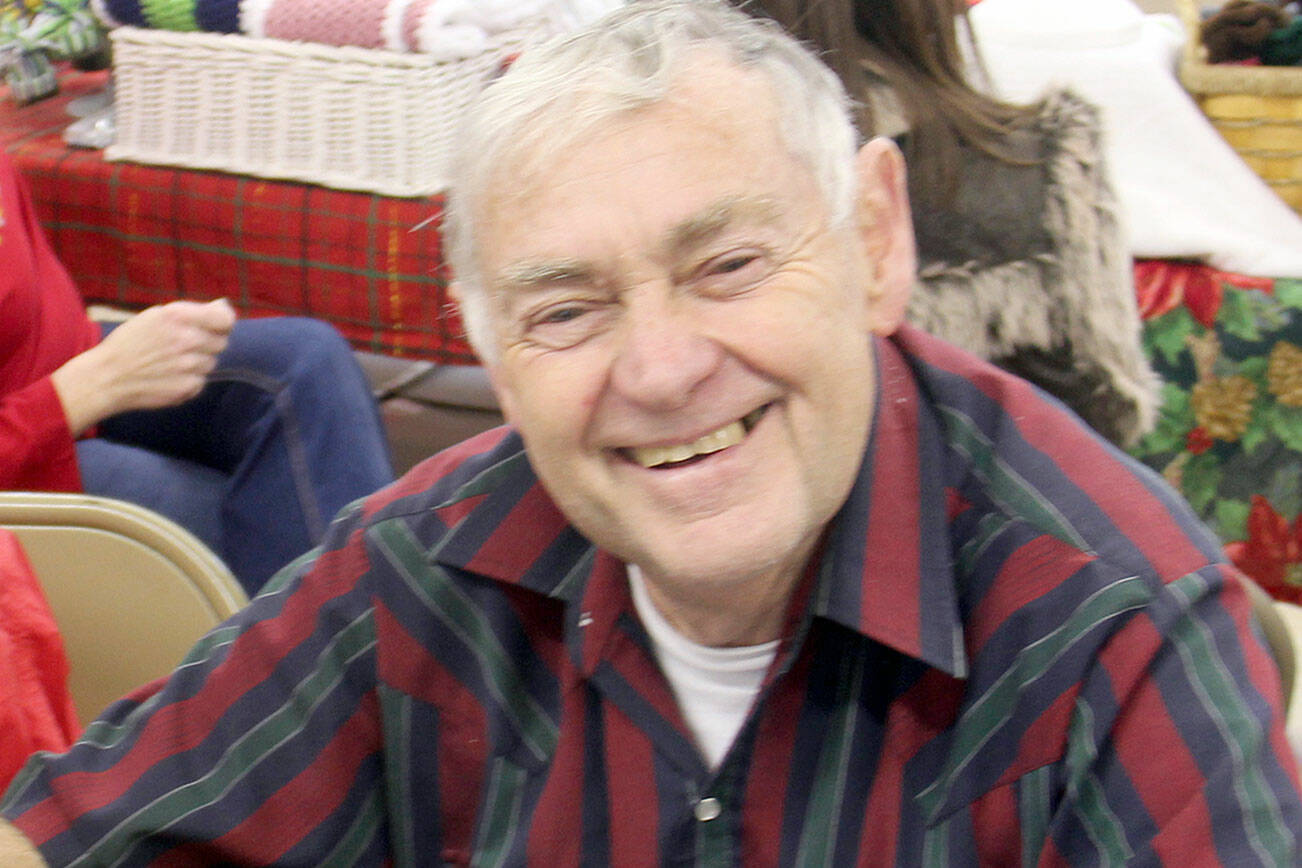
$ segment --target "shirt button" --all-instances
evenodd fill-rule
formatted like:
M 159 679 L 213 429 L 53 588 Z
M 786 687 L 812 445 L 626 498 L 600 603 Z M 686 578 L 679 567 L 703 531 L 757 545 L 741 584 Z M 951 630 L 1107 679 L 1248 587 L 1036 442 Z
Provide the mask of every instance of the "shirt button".
M 722 812 L 722 807 L 720 801 L 716 798 L 710 797 L 701 800 L 695 805 L 694 812 L 696 819 L 702 822 L 707 822 L 717 818 Z

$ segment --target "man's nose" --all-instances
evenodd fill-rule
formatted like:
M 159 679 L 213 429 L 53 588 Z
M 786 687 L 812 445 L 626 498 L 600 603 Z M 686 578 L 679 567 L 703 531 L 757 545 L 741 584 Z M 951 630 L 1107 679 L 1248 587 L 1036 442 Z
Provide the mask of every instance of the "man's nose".
M 621 398 L 650 409 L 673 409 L 688 402 L 696 388 L 704 382 L 718 369 L 723 358 L 723 350 L 717 342 L 704 333 L 699 311 L 687 300 L 668 293 L 654 293 L 652 298 L 643 297 L 629 303 L 621 328 L 611 375 L 611 385 Z

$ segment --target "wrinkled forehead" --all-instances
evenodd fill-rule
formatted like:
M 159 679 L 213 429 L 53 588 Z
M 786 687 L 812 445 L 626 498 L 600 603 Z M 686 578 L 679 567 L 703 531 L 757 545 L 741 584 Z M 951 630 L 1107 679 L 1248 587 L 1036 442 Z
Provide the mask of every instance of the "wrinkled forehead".
M 598 76 L 593 82 L 576 81 L 568 91 L 549 100 L 522 121 L 506 142 L 500 144 L 485 176 L 474 211 L 481 218 L 484 203 L 500 203 L 522 194 L 525 186 L 545 185 L 550 169 L 566 158 L 579 144 L 635 124 L 658 108 L 705 120 L 744 115 L 765 120 L 767 128 L 751 127 L 776 144 L 780 133 L 777 102 L 773 86 L 762 72 L 737 66 L 719 47 L 698 45 L 676 67 L 676 71 L 653 87 L 649 85 L 637 92 L 613 93 Z

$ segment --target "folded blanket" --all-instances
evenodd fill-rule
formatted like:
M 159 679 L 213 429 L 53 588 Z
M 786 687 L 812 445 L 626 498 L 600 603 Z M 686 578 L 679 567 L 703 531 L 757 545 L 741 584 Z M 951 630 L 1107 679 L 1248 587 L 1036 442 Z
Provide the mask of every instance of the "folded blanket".
M 106 26 L 113 27 L 124 25 L 182 31 L 204 31 L 224 33 L 240 33 L 239 22 L 240 0 L 91 0 L 91 8 Z
M 174 30 L 237 33 L 252 36 L 428 54 L 436 61 L 454 61 L 485 52 L 496 36 L 533 20 L 556 32 L 571 29 L 621 4 L 621 0 L 90 0 L 95 13 L 110 27 L 123 25 Z

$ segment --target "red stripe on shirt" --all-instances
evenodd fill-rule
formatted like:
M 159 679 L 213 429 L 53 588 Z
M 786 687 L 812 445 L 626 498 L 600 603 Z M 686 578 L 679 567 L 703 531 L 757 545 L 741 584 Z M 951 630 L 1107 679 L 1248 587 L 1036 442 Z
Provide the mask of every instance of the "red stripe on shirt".
M 872 499 L 866 540 L 863 598 L 873 602 L 862 607 L 862 630 L 900 649 L 917 655 L 921 646 L 921 624 L 918 588 L 920 509 L 920 472 L 917 448 L 919 396 L 917 386 L 898 350 L 888 342 L 880 342 L 878 375 L 880 390 L 872 453 Z
M 1194 854 L 1216 852 L 1210 834 L 1211 820 L 1203 792 L 1205 780 L 1192 754 L 1187 750 L 1180 728 L 1172 721 L 1158 682 L 1147 677 L 1153 654 L 1164 640 L 1146 615 L 1132 618 L 1099 654 L 1099 662 L 1107 669 L 1117 701 L 1124 705 L 1112 743 L 1135 789 L 1158 828 L 1168 830 L 1153 841 L 1154 850 L 1169 864 L 1177 864 Z
M 500 524 L 498 530 L 489 537 L 465 567 L 470 570 L 505 580 L 509 577 L 518 580 L 568 526 L 568 522 L 541 485 L 533 485 L 518 501 Z M 520 527 L 533 527 L 538 532 L 528 535 L 519 534 Z
M 609 789 L 610 833 L 610 852 L 617 855 L 623 865 L 656 865 L 657 854 L 644 846 L 646 841 L 656 841 L 659 818 L 659 807 L 654 788 L 654 752 L 650 741 L 642 730 L 611 703 L 604 708 L 606 781 Z
M 546 830 L 546 834 L 530 835 L 527 844 L 527 865 L 543 867 L 581 864 L 583 833 L 584 796 L 581 785 L 585 778 L 584 771 L 588 725 L 561 726 L 559 740 L 550 760 L 551 771 L 530 822 L 531 827 Z M 562 720 L 584 720 L 586 715 L 587 690 L 568 690 L 563 698 Z
M 918 333 L 906 328 L 901 331 L 901 343 L 928 364 L 968 379 L 979 391 L 1002 406 L 1008 420 L 1029 445 L 1045 454 L 1072 483 L 1099 508 L 1140 552 L 1167 582 L 1204 566 L 1208 560 L 1188 536 L 1186 530 L 1171 518 L 1167 508 L 1146 486 L 1107 449 L 1101 440 L 1077 435 L 1077 424 L 1039 396 L 1030 385 L 941 341 L 916 339 Z M 1069 427 L 1073 437 L 1060 436 Z
M 965 629 L 965 637 L 969 656 L 974 657 L 997 630 L 1013 615 L 1069 578 L 1093 560 L 1092 556 L 1051 536 L 1043 535 L 1032 539 L 1014 550 L 1002 564 L 991 587 L 976 607 Z
M 152 868 L 184 867 L 213 861 L 235 859 L 241 864 L 272 864 L 323 823 L 346 795 L 346 790 L 333 786 L 334 782 L 352 780 L 362 762 L 380 748 L 377 701 L 374 694 L 367 694 L 354 712 L 309 766 L 269 797 L 241 823 L 211 843 L 177 847 L 152 863 Z
M 1021 864 L 1021 831 L 1017 799 L 1010 784 L 996 788 L 975 801 L 969 808 L 974 827 L 989 831 L 975 838 L 975 845 L 980 864 L 992 866 L 1012 866 Z

